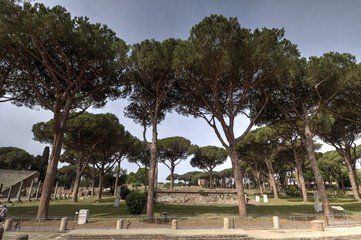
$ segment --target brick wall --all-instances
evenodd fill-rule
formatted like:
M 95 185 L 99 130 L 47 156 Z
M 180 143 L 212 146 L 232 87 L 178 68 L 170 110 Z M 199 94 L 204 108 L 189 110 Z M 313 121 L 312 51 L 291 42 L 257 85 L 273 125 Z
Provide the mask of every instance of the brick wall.
M 171 204 L 185 204 L 198 205 L 196 204 L 205 205 L 214 205 L 225 204 L 234 205 L 238 203 L 237 198 L 237 193 L 233 190 L 213 190 L 205 189 L 203 190 L 198 190 L 190 191 L 184 190 L 180 191 L 164 190 L 157 190 L 156 197 L 156 202 L 160 203 Z

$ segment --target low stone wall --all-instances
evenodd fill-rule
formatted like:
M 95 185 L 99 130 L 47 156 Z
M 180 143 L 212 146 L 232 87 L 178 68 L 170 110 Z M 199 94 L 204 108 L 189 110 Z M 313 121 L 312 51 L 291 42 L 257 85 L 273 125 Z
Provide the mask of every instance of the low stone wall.
M 128 240 L 126 239 L 139 240 L 143 239 L 150 240 L 214 240 L 232 240 L 236 239 L 243 240 L 249 240 L 254 239 L 244 234 L 236 232 L 232 232 L 220 230 L 215 230 L 187 231 L 176 230 L 172 231 L 167 229 L 159 230 L 155 229 L 149 230 L 137 229 L 132 230 L 134 231 L 126 230 L 109 230 L 105 231 L 81 230 L 75 230 L 71 231 L 66 235 L 66 239 L 71 240 L 86 240 L 90 239 L 99 240 Z
M 206 239 L 213 240 L 232 240 L 236 239 L 243 240 L 249 240 L 254 239 L 241 235 L 226 235 L 212 236 L 206 235 L 182 236 L 176 236 L 170 235 L 170 236 L 159 234 L 161 235 L 155 234 L 157 235 L 139 235 L 135 236 L 127 235 L 101 235 L 93 236 L 95 235 L 89 236 L 78 236 L 68 235 L 67 234 L 66 239 L 73 240 L 84 240 L 88 239 L 95 240 L 128 240 L 126 239 L 139 240 L 145 239 L 148 240 L 208 240 Z
M 234 189 L 229 190 L 225 189 L 220 191 L 221 190 L 211 190 L 206 189 L 202 190 L 184 190 L 180 191 L 174 190 L 157 190 L 156 197 L 156 203 L 175 204 L 185 204 L 198 205 L 237 205 L 237 195 Z

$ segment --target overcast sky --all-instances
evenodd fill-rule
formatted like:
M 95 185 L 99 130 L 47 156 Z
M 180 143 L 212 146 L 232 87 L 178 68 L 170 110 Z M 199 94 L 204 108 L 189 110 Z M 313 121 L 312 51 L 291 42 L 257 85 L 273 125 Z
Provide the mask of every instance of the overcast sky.
M 43 2 L 46 6 L 63 5 L 73 16 L 88 16 L 91 22 L 97 22 L 108 25 L 122 39 L 128 44 L 133 44 L 146 39 L 164 40 L 168 38 L 174 38 L 187 39 L 191 28 L 205 17 L 211 14 L 221 14 L 227 17 L 237 17 L 242 27 L 253 29 L 258 28 L 285 28 L 285 37 L 298 46 L 303 57 L 318 56 L 330 51 L 353 53 L 359 62 L 361 58 L 361 13 L 360 15 L 361 1 L 355 0 L 340 1 L 336 0 L 246 0 L 147 0 L 46 0 L 35 2 Z M 34 155 L 41 154 L 45 145 L 39 143 L 33 140 L 31 129 L 33 124 L 42 121 L 47 121 L 52 118 L 51 112 L 43 110 L 39 111 L 21 108 L 5 103 L 0 103 L 1 118 L 0 131 L 0 147 L 11 146 L 22 148 Z M 221 146 L 214 133 L 201 119 L 186 118 L 175 114 L 169 114 L 159 128 L 159 138 L 175 136 L 182 136 L 191 140 L 193 144 L 201 146 L 212 145 Z M 127 130 L 141 139 L 142 128 L 123 116 L 124 101 L 120 100 L 115 102 L 109 102 L 105 108 L 98 110 L 92 110 L 92 112 L 108 112 L 116 114 Z M 180 174 L 193 170 L 187 161 L 176 167 L 176 173 Z M 169 170 L 160 164 L 159 180 L 164 181 L 165 177 L 169 174 Z M 240 119 L 237 124 L 238 133 L 241 133 L 247 123 L 246 119 Z M 128 169 L 128 173 L 137 170 L 136 164 L 122 163 L 124 169 Z M 218 168 L 219 170 L 232 166 L 228 163 Z

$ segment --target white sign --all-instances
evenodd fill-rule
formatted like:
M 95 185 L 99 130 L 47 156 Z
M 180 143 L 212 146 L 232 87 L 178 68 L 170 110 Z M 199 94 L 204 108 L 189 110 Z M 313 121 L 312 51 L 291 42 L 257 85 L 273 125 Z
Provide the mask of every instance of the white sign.
M 88 222 L 89 210 L 90 209 L 81 209 L 79 212 L 78 216 L 78 220 L 77 223 L 80 224 L 84 224 Z
M 268 203 L 268 197 L 266 194 L 264 195 L 263 196 L 264 203 Z
M 332 209 L 340 211 L 345 211 L 345 209 L 340 206 L 331 206 Z

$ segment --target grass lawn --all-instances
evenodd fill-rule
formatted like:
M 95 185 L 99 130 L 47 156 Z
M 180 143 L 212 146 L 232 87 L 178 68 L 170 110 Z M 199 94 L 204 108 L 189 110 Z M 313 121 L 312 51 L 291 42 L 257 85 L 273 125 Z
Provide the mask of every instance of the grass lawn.
M 125 217 L 135 217 L 134 215 L 130 215 L 125 202 L 122 201 L 120 207 L 114 207 L 114 197 L 105 197 L 99 202 L 94 198 L 79 199 L 79 203 L 72 203 L 70 199 L 54 200 L 50 202 L 49 213 L 49 217 L 60 217 L 67 216 L 72 217 L 81 209 L 90 209 L 90 216 L 93 218 L 115 218 L 120 216 Z M 315 214 L 313 202 L 303 203 L 301 198 L 283 198 L 277 200 L 270 198 L 268 204 L 262 204 L 249 206 L 247 210 L 248 215 L 261 216 L 278 214 L 279 215 L 292 215 Z M 175 205 L 155 204 L 154 213 L 159 215 L 163 212 L 167 212 L 169 216 L 200 217 L 207 217 L 234 216 L 238 216 L 238 206 L 205 206 Z M 8 204 L 8 216 L 21 216 L 35 218 L 38 208 L 39 202 L 28 202 L 18 203 L 14 202 L 12 206 Z M 328 198 L 332 206 L 340 206 L 344 208 L 349 216 L 361 218 L 361 202 L 356 201 L 349 198 Z

